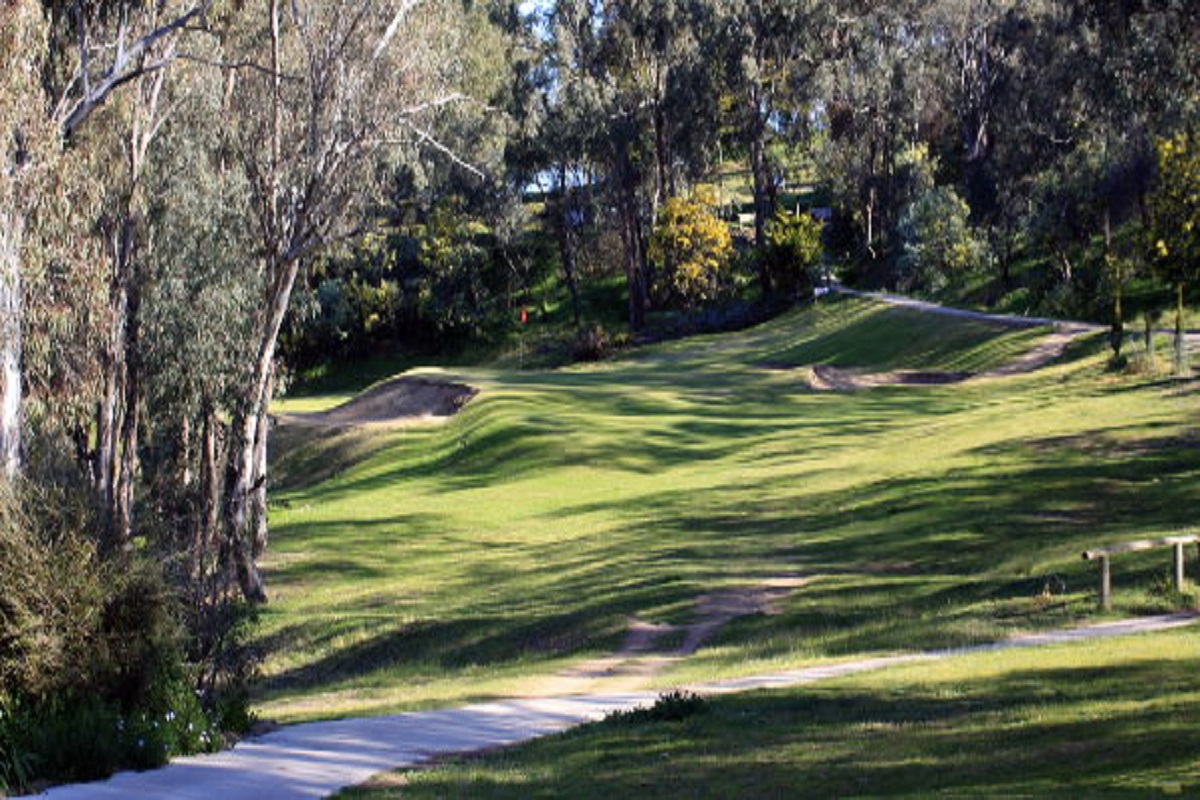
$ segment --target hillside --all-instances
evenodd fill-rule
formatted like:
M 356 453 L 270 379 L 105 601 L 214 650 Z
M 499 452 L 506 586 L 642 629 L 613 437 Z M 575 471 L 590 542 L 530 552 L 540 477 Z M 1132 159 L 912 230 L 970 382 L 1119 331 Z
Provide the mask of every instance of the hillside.
M 419 377 L 469 385 L 480 392 L 444 425 L 323 428 L 284 425 L 274 458 L 277 492 L 267 570 L 273 600 L 264 612 L 261 641 L 266 654 L 259 699 L 262 715 L 286 721 L 398 710 L 541 692 L 589 664 L 607 663 L 604 675 L 659 685 L 880 653 L 966 645 L 1096 615 L 1094 570 L 1078 554 L 1097 542 L 1166 534 L 1187 525 L 1199 491 L 1200 449 L 1195 447 L 1195 383 L 1107 374 L 1099 337 L 1077 341 L 1055 362 L 1033 371 L 982 380 L 822 392 L 809 383 L 815 365 L 872 374 L 893 371 L 984 373 L 1000 369 L 1039 347 L 1049 332 L 937 317 L 860 300 L 838 300 L 746 332 L 650 347 L 609 363 L 543 373 L 464 370 L 451 376 L 424 370 Z M 1117 565 L 1119 615 L 1177 607 L 1182 600 L 1162 590 L 1163 554 L 1124 557 Z M 736 606 L 682 658 L 687 639 L 712 612 L 714 595 Z M 659 630 L 641 647 L 629 647 L 632 630 Z

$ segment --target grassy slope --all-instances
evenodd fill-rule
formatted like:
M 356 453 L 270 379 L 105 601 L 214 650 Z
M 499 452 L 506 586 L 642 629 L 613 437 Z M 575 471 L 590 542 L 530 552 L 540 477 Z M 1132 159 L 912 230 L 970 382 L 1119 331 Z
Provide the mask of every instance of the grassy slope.
M 412 708 L 510 694 L 577 659 L 615 647 L 629 615 L 657 621 L 687 621 L 694 597 L 716 586 L 742 584 L 785 573 L 814 576 L 776 615 L 737 622 L 664 682 L 773 668 L 862 653 L 947 646 L 993 639 L 1014 629 L 1056 625 L 1093 612 L 1093 572 L 1077 555 L 1090 543 L 1167 532 L 1191 522 L 1200 467 L 1193 386 L 1102 376 L 1100 356 L 1081 352 L 1069 363 L 1025 377 L 947 387 L 891 388 L 846 395 L 812 393 L 785 364 L 830 363 L 871 368 L 986 369 L 1031 346 L 1037 333 L 1015 332 L 847 300 L 745 333 L 665 345 L 610 364 L 546 373 L 463 372 L 485 392 L 447 427 L 351 433 L 308 439 L 284 431 L 268 576 L 275 596 L 264 617 L 265 678 L 260 707 L 265 715 L 291 720 Z M 1117 560 L 1118 612 L 1168 605 L 1167 599 L 1143 590 L 1166 570 L 1164 553 Z

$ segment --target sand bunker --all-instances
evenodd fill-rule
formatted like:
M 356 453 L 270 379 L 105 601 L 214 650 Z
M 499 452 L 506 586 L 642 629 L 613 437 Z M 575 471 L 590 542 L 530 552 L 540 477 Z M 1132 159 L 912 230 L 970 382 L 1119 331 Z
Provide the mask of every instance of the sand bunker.
M 843 392 L 886 386 L 929 386 L 955 384 L 975 379 L 998 378 L 1030 373 L 1047 365 L 1061 356 L 1071 342 L 1093 329 L 1086 326 L 1064 326 L 1043 338 L 1037 346 L 1005 365 L 981 373 L 942 371 L 900 370 L 871 373 L 860 369 L 841 368 L 822 364 L 808 368 L 807 383 L 813 390 Z
M 368 424 L 388 423 L 409 424 L 436 422 L 451 417 L 460 411 L 478 392 L 476 388 L 463 384 L 424 377 L 405 376 L 387 381 L 372 388 L 344 404 L 328 411 L 314 413 L 285 415 L 284 420 L 289 423 L 333 427 L 347 427 Z
M 810 368 L 808 382 L 812 389 L 823 391 L 849 391 L 886 386 L 912 386 L 941 385 L 959 383 L 973 377 L 973 373 L 965 372 L 910 371 L 896 371 L 869 373 L 859 370 L 835 367 L 827 365 L 817 365 Z

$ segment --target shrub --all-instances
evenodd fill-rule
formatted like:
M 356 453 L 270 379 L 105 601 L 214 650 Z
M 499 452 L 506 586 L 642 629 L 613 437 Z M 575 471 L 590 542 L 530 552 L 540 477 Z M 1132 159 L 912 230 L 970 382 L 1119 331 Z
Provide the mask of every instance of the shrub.
M 699 189 L 687 198 L 677 197 L 668 199 L 659 212 L 650 242 L 649 256 L 656 269 L 653 291 L 668 304 L 693 307 L 713 300 L 722 295 L 733 250 L 732 240 L 727 226 L 717 217 L 711 192 Z
M 971 228 L 968 218 L 970 209 L 951 187 L 936 187 L 920 195 L 905 211 L 899 226 L 903 249 L 899 264 L 899 285 L 902 290 L 936 293 L 958 283 L 983 265 L 986 257 L 986 247 Z
M 782 212 L 767 224 L 765 251 L 761 254 L 775 290 L 785 297 L 811 296 L 815 284 L 814 272 L 819 266 L 823 251 L 822 237 L 824 225 L 808 214 L 793 215 Z
M 628 334 L 622 333 L 610 334 L 601 324 L 595 324 L 578 332 L 572 346 L 573 357 L 578 361 L 601 361 L 610 357 L 613 353 L 630 346 L 630 338 Z
M 35 767 L 33 754 L 28 750 L 26 743 L 30 721 L 18 702 L 0 695 L 0 794 L 25 786 L 32 780 Z
M 608 335 L 603 326 L 594 325 L 580 331 L 576 336 L 573 346 L 573 354 L 575 359 L 579 361 L 597 361 L 604 360 L 609 354 L 610 343 Z
M 215 749 L 222 740 L 194 691 L 193 672 L 185 663 L 175 600 L 158 563 L 139 553 L 122 553 L 103 560 L 80 531 L 87 531 L 87 504 L 63 490 L 15 496 L 11 484 L 4 484 L 0 505 L 0 623 L 0 781 L 9 789 L 27 786 L 34 780 L 78 781 L 103 777 L 120 768 L 157 766 L 172 755 Z
M 635 708 L 625 711 L 614 712 L 609 718 L 615 721 L 629 723 L 668 722 L 680 722 L 692 716 L 708 712 L 709 704 L 706 699 L 694 693 L 681 690 L 675 690 L 660 695 L 652 706 Z

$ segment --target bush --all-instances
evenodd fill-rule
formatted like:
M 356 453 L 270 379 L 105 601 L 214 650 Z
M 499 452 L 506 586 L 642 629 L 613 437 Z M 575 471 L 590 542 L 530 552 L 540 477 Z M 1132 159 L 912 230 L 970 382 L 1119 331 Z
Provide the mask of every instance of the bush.
M 64 490 L 17 496 L 8 483 L 0 500 L 0 594 L 0 780 L 7 789 L 27 786 L 35 780 L 78 781 L 103 777 L 120 768 L 158 766 L 172 755 L 215 749 L 222 741 L 193 688 L 193 671 L 184 663 L 176 603 L 157 562 L 138 554 L 119 554 L 105 561 L 85 537 L 88 504 Z
M 26 743 L 30 721 L 17 701 L 0 695 L 0 794 L 28 785 L 33 778 L 35 767 L 33 754 L 28 750 Z
M 824 225 L 808 214 L 791 215 L 781 212 L 768 225 L 765 233 L 767 242 L 765 250 L 762 254 L 772 284 L 781 296 L 793 298 L 811 296 L 815 284 L 814 273 L 819 266 L 823 252 L 822 236 Z
M 650 708 L 640 707 L 624 711 L 616 711 L 609 718 L 619 722 L 632 723 L 665 722 L 680 722 L 692 716 L 708 712 L 709 704 L 706 699 L 694 693 L 680 690 L 676 690 L 660 695 Z
M 966 277 L 975 272 L 984 264 L 987 253 L 985 244 L 976 236 L 969 223 L 969 208 L 951 187 L 936 187 L 920 195 L 905 211 L 899 226 L 904 249 L 899 264 L 899 287 L 905 291 L 921 291 L 936 293 L 961 282 Z
M 599 323 L 580 331 L 576 336 L 572 346 L 572 355 L 576 361 L 601 361 L 607 359 L 615 352 L 629 346 L 630 340 L 628 334 L 623 333 L 611 334 Z
M 656 269 L 653 291 L 666 304 L 693 307 L 716 299 L 723 293 L 733 249 L 732 240 L 727 226 L 717 217 L 711 192 L 699 189 L 688 198 L 669 198 L 660 210 L 650 242 L 649 256 Z

